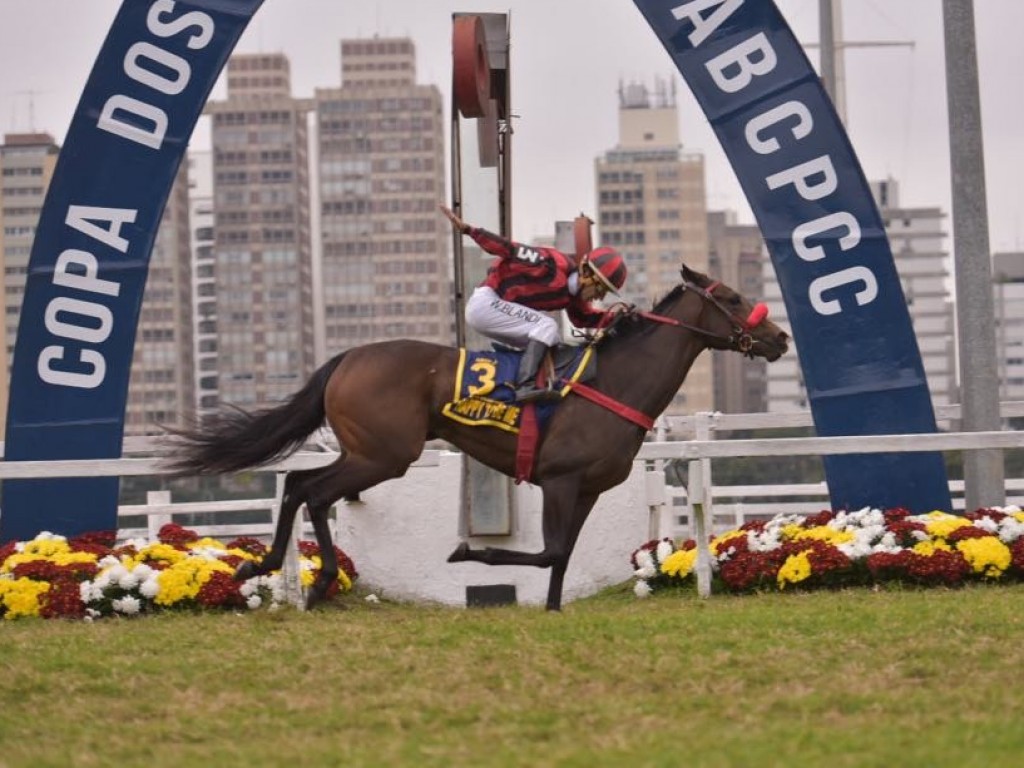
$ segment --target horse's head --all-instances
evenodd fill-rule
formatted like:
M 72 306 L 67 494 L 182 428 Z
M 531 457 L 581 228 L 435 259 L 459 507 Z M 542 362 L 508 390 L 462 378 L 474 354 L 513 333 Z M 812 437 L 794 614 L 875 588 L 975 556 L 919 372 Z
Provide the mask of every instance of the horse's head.
M 690 269 L 684 265 L 681 270 L 683 290 L 695 291 L 703 300 L 704 306 L 695 325 L 706 334 L 708 347 L 733 350 L 751 357 L 763 357 L 770 362 L 779 358 L 788 348 L 789 335 L 767 317 L 767 307 L 762 303 L 754 303 L 723 283 L 713 280 L 706 275 Z

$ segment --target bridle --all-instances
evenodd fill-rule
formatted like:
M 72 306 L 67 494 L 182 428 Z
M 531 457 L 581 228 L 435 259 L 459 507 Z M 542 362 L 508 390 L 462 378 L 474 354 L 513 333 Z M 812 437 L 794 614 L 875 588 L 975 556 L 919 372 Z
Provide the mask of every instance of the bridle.
M 758 341 L 751 333 L 768 317 L 768 307 L 762 302 L 757 303 L 746 318 L 742 318 L 731 311 L 713 295 L 714 289 L 720 285 L 720 281 L 714 281 L 705 288 L 684 280 L 681 289 L 693 291 L 725 315 L 731 321 L 733 328 L 730 336 L 724 336 L 672 318 L 644 311 L 636 310 L 634 314 L 651 321 L 683 328 L 726 343 L 730 347 L 751 358 L 754 358 L 753 347 Z
M 768 316 L 767 306 L 762 302 L 757 303 L 746 318 L 742 318 L 731 311 L 713 295 L 713 291 L 721 283 L 715 280 L 704 289 L 684 279 L 681 290 L 692 290 L 728 317 L 733 326 L 731 335 L 724 336 L 672 318 L 644 311 L 628 306 L 626 312 L 605 314 L 606 321 L 598 325 L 598 333 L 589 343 L 596 344 L 619 320 L 628 316 L 640 317 L 655 322 L 686 329 L 704 336 L 726 342 L 728 346 L 751 358 L 754 358 L 753 347 L 759 341 L 751 334 Z M 648 431 L 653 428 L 655 419 L 579 381 L 565 383 L 574 393 L 609 410 Z

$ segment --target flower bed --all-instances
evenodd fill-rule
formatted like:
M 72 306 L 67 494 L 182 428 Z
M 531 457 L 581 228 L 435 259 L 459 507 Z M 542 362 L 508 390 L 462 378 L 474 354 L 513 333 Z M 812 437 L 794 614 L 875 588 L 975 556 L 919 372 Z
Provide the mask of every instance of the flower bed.
M 980 509 L 963 517 L 938 511 L 916 516 L 903 509 L 864 509 L 854 512 L 822 512 L 811 516 L 780 515 L 766 522 L 753 522 L 710 539 L 711 565 L 716 587 L 733 593 L 757 590 L 868 585 L 890 582 L 954 586 L 970 581 L 1024 580 L 1024 512 L 1015 507 Z M 647 542 L 631 554 L 636 580 L 634 592 L 644 598 L 654 589 L 693 583 L 697 552 L 694 540 L 677 543 L 666 539 Z
M 0 548 L 0 616 L 8 620 L 23 617 L 94 619 L 112 615 L 131 615 L 181 609 L 241 609 L 274 608 L 284 600 L 284 583 L 278 572 L 240 582 L 233 580 L 234 571 L 243 560 L 260 560 L 270 550 L 256 539 L 243 537 L 224 544 L 172 523 L 161 527 L 157 541 L 129 540 L 117 546 L 113 532 L 87 534 L 70 538 L 43 532 L 30 542 L 11 542 Z M 304 541 L 299 544 L 300 577 L 304 586 L 311 586 L 321 567 L 320 551 L 316 543 Z M 351 559 L 335 546 L 340 568 L 336 589 L 349 591 L 358 575 Z

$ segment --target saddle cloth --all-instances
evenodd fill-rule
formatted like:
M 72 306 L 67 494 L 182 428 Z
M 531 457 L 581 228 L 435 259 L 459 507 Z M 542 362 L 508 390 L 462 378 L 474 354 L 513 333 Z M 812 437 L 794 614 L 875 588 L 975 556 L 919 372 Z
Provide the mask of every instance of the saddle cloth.
M 469 351 L 460 347 L 452 401 L 443 406 L 442 413 L 450 419 L 469 426 L 490 426 L 514 433 L 519 432 L 524 407 L 514 400 L 515 381 L 521 353 L 501 350 L 481 351 Z M 564 397 L 570 390 L 567 382 L 584 381 L 592 378 L 596 370 L 596 360 L 592 346 L 560 346 L 555 353 L 555 374 L 559 396 Z M 539 426 L 544 426 L 561 400 L 535 402 Z

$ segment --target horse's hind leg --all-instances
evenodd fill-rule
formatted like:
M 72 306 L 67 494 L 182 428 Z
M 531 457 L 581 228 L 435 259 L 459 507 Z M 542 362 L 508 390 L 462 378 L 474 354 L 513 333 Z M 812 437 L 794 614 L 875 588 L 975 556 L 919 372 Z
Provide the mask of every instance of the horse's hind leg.
M 296 491 L 303 477 L 318 470 L 305 470 L 286 473 L 285 486 L 270 552 L 259 562 L 245 560 L 236 570 L 234 576 L 235 580 L 242 581 L 280 569 L 283 563 L 297 512 L 305 499 Z
M 338 499 L 355 495 L 386 480 L 402 475 L 410 462 L 390 461 L 373 461 L 362 457 L 350 455 L 303 478 L 301 490 L 296 490 L 305 501 L 320 551 L 321 563 L 320 572 L 307 594 L 307 609 L 328 598 L 339 574 L 339 566 L 329 526 L 328 515 L 330 508 Z
M 307 507 L 314 531 L 318 546 L 320 550 L 321 568 L 313 584 L 307 594 L 306 605 L 307 610 L 330 596 L 332 587 L 337 580 L 339 573 L 339 565 L 334 548 L 334 543 L 329 527 L 328 514 L 331 505 L 319 503 L 315 505 Z

